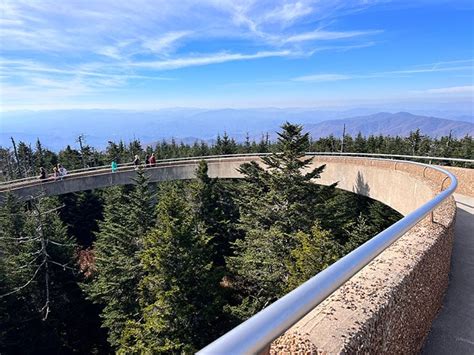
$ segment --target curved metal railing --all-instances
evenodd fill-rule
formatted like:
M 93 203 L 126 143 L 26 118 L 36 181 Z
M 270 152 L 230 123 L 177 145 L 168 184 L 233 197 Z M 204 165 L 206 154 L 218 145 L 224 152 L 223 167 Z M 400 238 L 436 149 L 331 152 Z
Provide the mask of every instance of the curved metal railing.
M 457 184 L 456 176 L 440 167 L 414 162 L 406 161 L 406 163 L 433 169 L 445 175 L 451 182 L 449 186 L 429 201 L 339 260 L 300 286 L 238 326 L 200 351 L 199 354 L 241 354 L 256 353 L 262 350 L 314 308 L 365 266 L 378 255 L 429 214 L 455 191 Z M 418 159 L 457 161 L 466 162 L 472 164 L 474 160 L 449 158 L 398 155 L 345 153 L 319 153 L 309 152 L 308 155 L 321 155 L 370 157 L 375 160 L 386 160 L 379 158 L 386 157 L 393 159 Z M 160 160 L 155 166 L 165 166 L 174 163 L 185 162 L 194 163 L 203 159 L 214 160 L 243 157 L 260 157 L 268 154 L 237 154 L 216 156 L 194 157 Z M 69 175 L 74 176 L 102 174 L 110 172 L 110 167 L 103 166 L 94 168 L 71 171 Z M 33 178 L 11 181 L 6 184 L 0 185 L 0 191 L 31 184 L 35 184 L 39 181 Z M 123 164 L 119 166 L 119 172 L 134 169 L 133 164 Z
M 457 179 L 453 174 L 439 167 L 413 162 L 405 162 L 407 163 L 431 168 L 445 174 L 451 181 L 450 185 L 432 199 L 342 258 L 303 284 L 235 328 L 198 352 L 198 354 L 255 354 L 267 347 L 272 341 L 282 334 L 318 305 L 371 261 L 430 213 L 453 193 L 457 186 Z
M 433 161 L 445 161 L 460 162 L 474 165 L 474 159 L 447 158 L 441 157 L 420 156 L 398 155 L 389 154 L 367 153 L 317 152 L 307 152 L 306 155 L 347 156 L 371 157 L 408 160 L 427 160 L 431 163 Z M 163 159 L 158 161 L 154 166 L 158 166 L 170 163 L 170 162 L 193 161 L 198 161 L 204 159 L 215 159 L 237 157 L 255 157 L 269 155 L 273 153 L 242 153 L 240 154 L 218 155 L 214 155 L 194 157 L 187 157 Z M 0 182 L 0 191 L 8 190 L 12 187 L 18 187 L 18 184 L 23 184 L 24 183 L 29 186 L 31 181 L 39 183 L 37 176 L 23 178 Z M 110 171 L 110 164 L 101 166 L 77 169 L 68 171 L 68 175 L 64 179 L 70 176 L 92 172 L 93 174 L 86 174 L 89 175 L 93 175 L 96 173 L 102 173 L 106 171 Z M 134 163 L 125 163 L 121 164 L 118 164 L 118 171 L 132 170 L 134 167 Z M 52 181 L 59 180 L 50 175 L 45 181 Z

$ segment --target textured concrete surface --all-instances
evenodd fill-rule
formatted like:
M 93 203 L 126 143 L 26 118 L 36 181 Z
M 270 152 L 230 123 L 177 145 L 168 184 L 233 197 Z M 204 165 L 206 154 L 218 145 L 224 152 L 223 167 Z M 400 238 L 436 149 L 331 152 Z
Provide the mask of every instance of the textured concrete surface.
M 461 168 L 455 167 L 450 167 L 442 166 L 442 168 L 448 170 L 456 176 L 458 180 L 458 186 L 456 192 L 461 195 L 469 196 L 474 197 L 474 169 Z
M 455 207 L 454 200 L 451 199 L 438 208 L 435 214 L 436 223 L 420 223 L 408 232 L 369 264 L 272 344 L 270 354 L 414 354 L 419 352 L 441 305 L 447 285 L 454 228 Z
M 448 289 L 441 310 L 433 324 L 422 353 L 427 355 L 462 354 L 474 354 L 474 197 L 471 197 L 455 194 L 457 205 L 457 213 L 455 229 L 455 235 Z

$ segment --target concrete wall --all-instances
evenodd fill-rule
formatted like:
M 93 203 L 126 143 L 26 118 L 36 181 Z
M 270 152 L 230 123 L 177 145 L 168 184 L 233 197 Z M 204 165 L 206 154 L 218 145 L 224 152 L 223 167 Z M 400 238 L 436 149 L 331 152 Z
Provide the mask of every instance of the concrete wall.
M 455 201 L 451 198 L 434 211 L 434 223 L 427 219 L 420 223 L 384 252 L 272 344 L 271 353 L 295 353 L 301 351 L 308 353 L 415 353 L 420 349 L 441 304 L 448 280 L 455 214 Z M 339 188 L 369 196 L 386 204 L 405 215 L 429 200 L 444 186 L 449 185 L 442 174 L 433 170 L 398 161 L 377 160 L 364 158 L 323 156 L 315 158 L 313 165 L 326 164 L 326 169 L 316 183 L 327 184 L 338 182 Z M 56 194 L 129 183 L 136 172 L 128 171 L 113 174 L 107 171 L 99 171 L 93 176 L 70 176 L 63 181 L 42 183 L 40 187 L 36 186 L 17 187 L 11 191 L 21 196 L 35 195 L 42 190 L 47 194 Z M 147 169 L 152 181 L 193 178 L 197 164 L 196 160 Z M 213 159 L 208 162 L 210 177 L 237 178 L 241 176 L 236 170 L 241 163 L 255 159 L 247 158 Z
M 458 185 L 456 193 L 468 196 L 474 197 L 474 169 L 461 168 L 455 167 L 447 167 L 443 166 L 442 168 L 446 169 L 452 173 L 457 177 L 458 181 Z

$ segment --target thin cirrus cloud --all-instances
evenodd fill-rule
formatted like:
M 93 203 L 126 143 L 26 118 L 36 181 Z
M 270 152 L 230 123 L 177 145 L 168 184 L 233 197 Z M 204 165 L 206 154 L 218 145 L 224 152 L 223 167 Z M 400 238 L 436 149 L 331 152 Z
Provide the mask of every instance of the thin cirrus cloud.
M 303 33 L 296 35 L 290 36 L 282 41 L 285 43 L 291 43 L 309 41 L 322 41 L 344 39 L 378 34 L 382 32 L 381 30 L 354 31 L 332 31 L 316 30 L 309 32 Z
M 473 70 L 474 60 L 470 59 L 465 60 L 457 60 L 419 65 L 411 68 L 399 70 L 376 72 L 372 73 L 360 74 L 325 73 L 311 74 L 292 78 L 291 81 L 300 82 L 316 83 L 321 82 L 335 81 L 359 79 L 366 79 L 389 78 L 407 76 L 414 74 L 430 74 L 440 72 L 469 72 Z M 458 65 L 460 64 L 472 64 L 470 65 Z
M 157 36 L 141 36 L 135 39 L 131 40 L 120 41 L 114 45 L 110 45 L 98 48 L 94 53 L 119 61 L 128 61 L 137 55 L 146 54 L 146 53 L 156 55 L 171 55 L 179 46 L 179 44 L 184 38 L 189 37 L 193 34 L 193 31 L 173 31 Z
M 262 20 L 266 22 L 272 23 L 276 22 L 277 23 L 283 22 L 283 25 L 286 26 L 294 22 L 295 20 L 310 14 L 314 11 L 313 7 L 306 3 L 301 1 L 294 3 L 286 3 L 279 7 L 278 7 L 264 15 Z
M 179 41 L 186 37 L 189 37 L 194 32 L 190 31 L 173 31 L 166 34 L 160 37 L 156 38 L 148 38 L 142 42 L 142 46 L 147 49 L 154 53 L 162 54 L 166 53 L 175 48 L 178 42 Z
M 459 86 L 451 87 L 437 88 L 424 90 L 416 91 L 413 93 L 426 94 L 474 94 L 474 86 L 472 85 L 468 85 L 466 86 Z
M 293 81 L 310 82 L 328 82 L 333 81 L 348 80 L 353 78 L 352 76 L 343 74 L 317 74 L 313 75 L 310 75 L 298 77 L 292 79 Z
M 66 69 L 54 67 L 28 60 L 15 60 L 1 59 L 0 57 L 0 73 L 6 77 L 11 76 L 29 76 L 36 73 L 43 73 L 56 75 L 90 77 L 109 78 L 136 79 L 146 79 L 151 78 L 155 80 L 173 80 L 173 78 L 167 77 L 161 77 L 155 76 L 151 77 L 144 75 L 132 74 L 116 70 L 121 68 L 119 67 L 115 68 L 115 72 L 110 72 L 108 73 L 103 70 L 106 68 L 111 69 L 110 65 L 104 65 L 101 63 L 89 64 L 90 67 L 95 67 L 99 70 L 94 71 L 86 69 L 89 67 L 87 65 L 81 66 L 81 65 Z
M 194 66 L 199 66 L 222 63 L 233 61 L 239 61 L 273 57 L 286 57 L 295 54 L 288 50 L 281 51 L 263 51 L 252 54 L 232 53 L 216 53 L 211 55 L 196 57 L 175 58 L 173 59 L 153 61 L 147 61 L 130 63 L 131 66 L 157 70 L 170 70 Z

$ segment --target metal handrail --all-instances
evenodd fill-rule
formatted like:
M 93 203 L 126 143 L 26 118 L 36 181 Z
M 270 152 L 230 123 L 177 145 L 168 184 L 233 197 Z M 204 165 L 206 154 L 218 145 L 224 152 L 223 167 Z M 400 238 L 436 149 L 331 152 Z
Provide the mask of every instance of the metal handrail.
M 257 353 L 266 347 L 275 339 L 282 334 L 324 300 L 371 261 L 430 213 L 453 193 L 457 186 L 457 178 L 451 173 L 441 168 L 420 163 L 412 162 L 405 162 L 409 164 L 427 166 L 444 174 L 450 178 L 451 182 L 448 188 L 437 195 L 432 199 L 345 256 L 303 284 L 224 335 L 198 352 L 198 354 L 253 354 Z
M 351 156 L 374 157 L 398 158 L 405 159 L 428 160 L 462 162 L 474 165 L 474 159 L 448 158 L 441 157 L 421 156 L 398 155 L 394 154 L 368 153 L 355 153 L 333 152 L 307 152 L 307 155 Z M 273 154 L 271 153 L 242 153 L 238 154 L 216 155 L 193 157 L 186 157 L 162 159 L 158 160 L 155 165 L 158 166 L 163 163 L 179 161 L 184 161 L 221 158 L 254 156 L 263 156 Z M 68 176 L 84 172 L 104 170 L 110 169 L 110 164 L 101 166 L 77 169 L 68 171 Z M 0 183 L 0 190 L 4 190 L 3 186 L 16 184 L 24 182 L 38 181 L 38 177 L 34 176 L 25 178 L 1 182 Z M 118 170 L 124 170 L 128 167 L 133 167 L 135 163 L 131 162 L 127 163 L 118 164 Z M 47 180 L 55 180 L 51 175 Z
M 446 161 L 461 162 L 465 163 L 474 164 L 474 159 L 451 158 L 443 157 L 421 156 L 400 155 L 396 154 L 371 153 L 361 153 L 339 152 L 309 152 L 306 154 L 323 155 L 334 155 L 338 156 L 343 155 L 353 156 L 374 157 L 383 157 L 398 158 L 402 158 L 408 160 L 412 159 L 421 160 L 429 160 Z
M 111 169 L 110 165 L 106 165 L 102 166 L 69 170 L 67 176 L 59 177 L 48 176 L 48 178 L 40 180 L 38 177 L 30 177 L 19 179 L 2 182 L 0 182 L 0 191 L 4 191 L 9 189 L 13 186 L 17 187 L 28 186 L 28 182 L 43 183 L 46 181 L 56 181 L 81 175 L 82 173 L 89 172 L 96 173 L 109 172 Z M 198 162 L 202 160 L 233 158 L 244 157 L 258 157 L 273 154 L 271 153 L 244 153 L 240 154 L 216 155 L 193 157 L 186 157 L 163 159 L 158 161 L 152 165 L 138 164 L 143 167 L 157 167 L 176 162 Z M 120 171 L 132 170 L 136 167 L 133 162 L 129 163 L 118 164 L 117 170 Z M 87 176 L 92 176 L 96 174 L 92 174 Z
M 246 156 L 262 156 L 272 154 L 270 153 L 243 153 L 239 154 L 215 155 L 193 157 L 185 157 L 162 159 L 158 160 L 155 164 L 156 167 L 163 163 L 179 161 L 200 160 L 204 159 L 221 158 L 235 157 Z M 76 174 L 84 172 L 103 170 L 109 170 L 111 169 L 110 165 L 104 165 L 100 166 L 69 170 L 66 176 L 70 176 Z M 0 182 L 0 187 L 3 185 L 9 185 L 24 182 L 34 181 L 38 181 L 38 176 L 31 176 L 24 178 Z M 118 170 L 122 170 L 128 167 L 133 167 L 135 166 L 133 162 L 117 164 Z M 47 179 L 55 179 L 51 174 Z M 145 164 L 140 164 L 141 166 L 145 166 Z
M 427 168 L 442 172 L 451 181 L 450 185 L 429 201 L 342 258 L 300 286 L 201 350 L 198 354 L 246 354 L 259 352 L 313 309 L 383 251 L 391 245 L 444 201 L 454 192 L 457 186 L 457 179 L 452 173 L 439 167 L 416 162 L 404 161 L 405 163 L 424 167 L 423 174 Z M 244 157 L 258 157 L 267 155 L 272 153 L 255 154 L 244 154 L 190 157 L 160 160 L 155 167 L 163 166 L 173 162 L 197 162 L 203 159 L 222 159 Z M 362 153 L 344 153 L 310 152 L 306 155 L 360 156 L 369 157 L 374 160 L 387 160 L 378 158 L 382 156 L 386 157 L 440 160 L 451 160 L 455 158 L 424 157 Z M 90 170 L 79 169 L 79 170 L 70 174 L 78 176 Z M 109 166 L 95 168 L 94 172 L 100 173 L 105 169 L 110 170 Z M 122 170 L 128 170 L 131 164 L 123 164 L 118 168 Z M 460 160 L 466 162 L 474 163 L 474 160 Z

